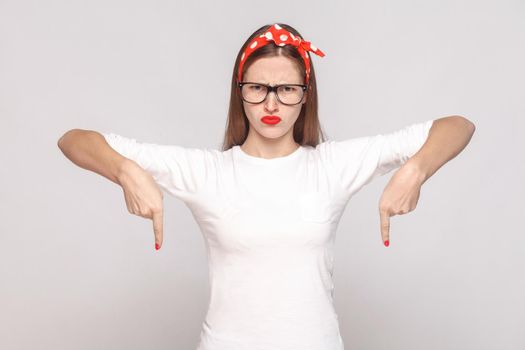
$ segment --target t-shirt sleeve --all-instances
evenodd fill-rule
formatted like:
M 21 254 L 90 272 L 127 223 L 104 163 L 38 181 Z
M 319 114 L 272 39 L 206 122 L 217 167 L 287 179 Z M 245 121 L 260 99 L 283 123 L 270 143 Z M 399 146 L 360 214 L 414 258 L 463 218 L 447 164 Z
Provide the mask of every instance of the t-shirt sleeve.
M 389 133 L 360 137 L 339 141 L 327 141 L 317 146 L 321 150 L 321 155 L 336 173 L 336 177 L 338 178 L 343 189 L 349 197 L 355 194 L 364 186 L 378 176 L 383 175 L 405 164 L 426 142 L 433 120 L 428 120 L 423 122 L 415 123 Z
M 185 199 L 187 194 L 197 192 L 204 183 L 211 170 L 213 163 L 210 158 L 210 150 L 195 148 L 188 148 L 177 145 L 163 145 L 151 143 L 139 142 L 135 139 L 126 137 L 113 133 L 101 133 L 104 137 L 107 143 L 117 152 L 125 157 L 134 161 L 152 176 L 161 189 L 179 199 Z

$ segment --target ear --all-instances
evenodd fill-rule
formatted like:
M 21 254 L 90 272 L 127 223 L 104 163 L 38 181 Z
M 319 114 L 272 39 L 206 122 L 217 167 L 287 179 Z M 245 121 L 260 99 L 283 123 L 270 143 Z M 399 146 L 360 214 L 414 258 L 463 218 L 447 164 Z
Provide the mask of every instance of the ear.
M 308 94 L 306 91 L 303 97 L 303 101 L 302 104 L 306 103 L 308 95 Z

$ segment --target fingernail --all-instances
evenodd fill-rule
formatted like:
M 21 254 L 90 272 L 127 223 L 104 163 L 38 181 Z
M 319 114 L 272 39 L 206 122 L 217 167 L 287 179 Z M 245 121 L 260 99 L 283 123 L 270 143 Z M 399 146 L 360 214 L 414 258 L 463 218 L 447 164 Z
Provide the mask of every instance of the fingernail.
M 155 243 L 155 249 L 158 250 L 159 250 L 160 247 L 158 243 Z
M 387 248 L 389 245 L 389 240 L 385 240 L 387 241 L 384 241 L 384 244 Z

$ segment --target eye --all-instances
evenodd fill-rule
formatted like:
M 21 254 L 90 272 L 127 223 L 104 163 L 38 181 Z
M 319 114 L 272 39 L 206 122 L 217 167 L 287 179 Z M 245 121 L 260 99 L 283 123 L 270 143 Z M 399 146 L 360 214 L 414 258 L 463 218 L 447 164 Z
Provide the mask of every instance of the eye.
M 293 92 L 298 90 L 298 87 L 294 86 L 285 85 L 284 87 L 283 85 L 283 89 L 286 91 L 284 92 Z

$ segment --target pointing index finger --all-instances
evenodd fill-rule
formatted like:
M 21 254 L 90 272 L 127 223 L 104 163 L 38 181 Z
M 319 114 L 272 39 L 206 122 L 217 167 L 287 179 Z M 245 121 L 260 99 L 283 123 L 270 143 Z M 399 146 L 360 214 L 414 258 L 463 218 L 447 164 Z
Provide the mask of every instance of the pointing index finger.
M 153 212 L 153 226 L 155 238 L 155 247 L 158 251 L 162 245 L 163 239 L 163 211 L 161 208 L 161 210 Z
M 390 220 L 390 216 L 387 211 L 384 210 L 380 210 L 380 227 L 382 239 L 384 243 L 384 244 L 387 248 L 389 245 L 389 238 Z

